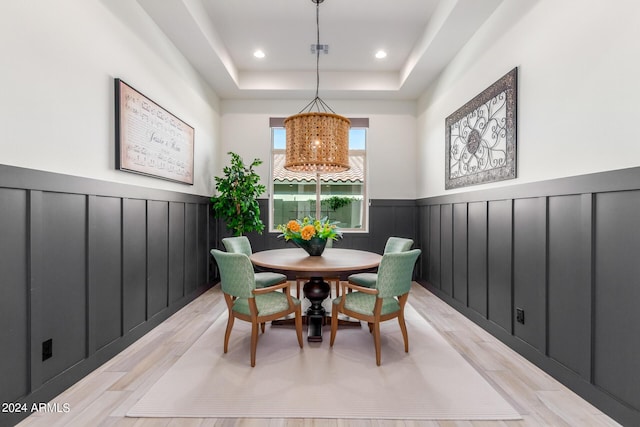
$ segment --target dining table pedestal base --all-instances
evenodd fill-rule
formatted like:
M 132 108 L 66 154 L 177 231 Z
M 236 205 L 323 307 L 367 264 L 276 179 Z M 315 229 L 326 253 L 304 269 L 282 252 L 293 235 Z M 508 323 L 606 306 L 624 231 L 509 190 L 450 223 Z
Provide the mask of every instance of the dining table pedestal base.
M 306 310 L 306 321 L 308 329 L 307 340 L 311 342 L 322 342 L 322 328 L 325 323 L 327 313 L 322 303 L 330 294 L 331 288 L 329 284 L 322 279 L 324 278 L 315 276 L 303 285 L 303 291 L 306 298 L 311 302 L 311 306 Z

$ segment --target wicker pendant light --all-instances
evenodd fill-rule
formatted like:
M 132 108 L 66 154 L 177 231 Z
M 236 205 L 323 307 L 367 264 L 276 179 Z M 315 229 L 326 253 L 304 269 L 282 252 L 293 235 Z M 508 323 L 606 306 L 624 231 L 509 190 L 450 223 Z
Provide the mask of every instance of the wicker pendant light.
M 316 6 L 317 41 L 316 48 L 316 91 L 315 98 L 297 114 L 284 119 L 284 126 L 286 130 L 286 150 L 285 169 L 298 172 L 312 172 L 321 173 L 345 171 L 349 169 L 349 138 L 350 120 L 335 113 L 319 96 L 319 58 L 321 49 L 319 31 L 319 4 L 325 0 L 311 0 Z

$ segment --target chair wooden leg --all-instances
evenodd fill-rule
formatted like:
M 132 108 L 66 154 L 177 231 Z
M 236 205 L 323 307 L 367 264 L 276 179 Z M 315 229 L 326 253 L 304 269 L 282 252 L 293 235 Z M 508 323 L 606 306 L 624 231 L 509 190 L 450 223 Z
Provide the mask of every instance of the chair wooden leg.
M 403 309 L 400 313 L 398 319 L 399 325 L 403 336 L 405 348 L 405 352 L 408 353 L 409 350 L 408 335 L 405 322 Z
M 300 299 L 300 292 L 302 279 L 296 279 L 296 298 Z
M 252 323 L 251 345 L 251 366 L 254 367 L 256 362 L 256 355 L 258 336 L 258 325 L 255 321 L 255 319 Z
M 302 326 L 302 322 L 301 305 L 298 305 L 295 314 L 295 324 L 298 341 L 300 348 L 303 348 Z
M 230 337 L 230 335 L 234 322 L 234 318 L 232 313 L 229 313 L 229 314 L 224 340 L 224 353 L 227 353 L 228 349 L 228 345 Z
M 374 343 L 376 356 L 376 363 L 379 367 L 381 363 L 381 353 L 380 332 L 380 324 L 379 322 L 375 322 L 373 326 Z
M 338 326 L 338 311 L 336 306 L 334 305 L 332 308 L 331 332 L 330 339 L 330 346 L 334 346 L 335 337 L 337 332 Z
M 265 331 L 266 326 L 266 322 L 262 322 L 261 325 L 261 332 L 264 333 Z

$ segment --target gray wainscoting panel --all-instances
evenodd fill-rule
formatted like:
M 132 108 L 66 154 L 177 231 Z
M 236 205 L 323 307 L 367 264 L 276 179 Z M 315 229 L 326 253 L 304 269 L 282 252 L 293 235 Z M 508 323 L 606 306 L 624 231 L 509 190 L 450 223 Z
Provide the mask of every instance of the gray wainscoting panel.
M 516 308 L 524 309 L 525 324 L 514 322 L 514 334 L 536 348 L 544 354 L 546 353 L 546 223 L 546 198 L 524 198 L 514 200 L 514 303 Z
M 440 246 L 441 238 L 441 214 L 440 205 L 430 206 L 430 223 L 429 227 L 430 231 L 429 256 L 430 260 L 429 267 L 429 274 L 430 282 L 436 287 L 441 288 L 441 244 Z
M 0 326 L 0 364 L 0 402 L 18 402 L 30 407 L 34 403 L 47 402 L 125 348 L 211 286 L 208 275 L 209 238 L 217 238 L 215 231 L 210 235 L 208 228 L 209 197 L 127 185 L 22 168 L 0 165 Z M 0 417 L 0 427 L 15 425 L 30 413 L 2 413 Z M 168 305 L 169 274 L 172 280 L 171 295 L 173 304 Z M 43 343 L 51 340 L 51 357 L 47 355 Z M 188 272 L 191 279 L 187 287 L 180 278 Z M 185 262 L 188 247 L 190 258 Z
M 369 248 L 368 250 L 379 253 L 383 252 L 386 241 L 385 232 L 393 227 L 399 220 L 395 217 L 395 210 L 390 207 L 378 207 L 370 206 L 370 222 L 369 226 L 370 236 L 368 240 Z M 341 242 L 337 242 L 336 247 L 356 247 L 349 242 L 353 240 L 352 236 L 345 235 L 345 239 Z
M 452 204 L 446 204 L 441 206 L 440 216 L 441 214 L 441 287 L 442 291 L 451 296 L 453 295 L 453 213 Z
M 185 273 L 185 203 L 170 202 L 169 205 L 169 260 L 168 264 L 169 268 L 169 304 L 178 300 L 184 295 Z
M 591 352 L 591 308 L 592 302 L 591 275 L 591 195 L 587 195 L 588 204 L 584 206 L 584 196 L 575 195 L 549 197 L 548 294 L 548 353 L 550 357 L 577 373 L 586 380 L 590 380 Z
M 458 203 L 453 205 L 453 273 L 453 295 L 456 300 L 462 303 L 466 306 L 468 303 L 467 264 L 468 260 L 467 253 L 467 203 Z
M 419 281 L 437 295 L 623 425 L 640 425 L 640 261 L 640 167 L 445 195 L 416 201 L 419 211 L 419 227 L 429 231 L 423 259 L 438 266 L 425 269 Z M 445 251 L 450 251 L 448 239 L 452 239 L 453 265 L 453 298 L 444 288 Z M 454 207 L 452 225 L 445 219 L 450 205 Z M 524 310 L 524 323 L 518 322 L 517 309 Z M 439 215 L 436 221 L 429 215 Z
M 0 287 L 2 295 L 0 299 L 0 341 L 3 349 L 0 353 L 0 376 L 2 384 L 0 388 L 0 402 L 14 402 L 19 398 L 27 394 L 29 387 L 29 371 L 28 298 L 28 287 L 27 242 L 25 238 L 27 231 L 27 192 L 23 190 L 0 188 L 0 238 L 2 242 L 0 246 Z
M 474 202 L 469 204 L 468 209 L 468 291 L 469 307 L 486 317 L 487 315 L 487 202 Z
M 89 196 L 89 257 L 88 261 L 90 306 L 90 348 L 94 351 L 114 341 L 122 335 L 122 321 L 121 248 L 122 244 L 121 239 L 121 198 Z
M 412 238 L 415 242 L 416 230 L 416 220 L 415 201 L 409 201 L 411 202 L 402 201 L 396 205 L 391 204 L 386 210 L 391 210 L 393 217 L 393 222 L 392 235 L 398 237 Z M 383 236 L 388 233 L 388 229 L 383 232 Z M 384 242 L 386 245 L 386 238 L 384 238 Z
M 124 198 L 123 203 L 123 223 L 122 236 L 123 240 L 122 255 L 123 273 L 122 277 L 123 297 L 123 326 L 125 334 L 146 321 L 146 291 L 147 283 L 146 278 L 147 242 L 146 211 L 146 200 Z
M 151 318 L 168 306 L 168 203 L 163 201 L 147 201 L 147 318 Z
M 197 207 L 197 259 L 197 268 L 196 272 L 197 286 L 200 286 L 204 283 L 209 283 L 208 269 L 209 261 L 212 257 L 210 254 L 210 249 L 208 228 L 209 218 L 209 206 L 206 204 L 198 204 Z
M 595 273 L 595 316 L 594 383 L 636 408 L 640 408 L 640 312 L 638 308 L 640 303 L 640 191 L 600 193 L 596 197 L 595 231 L 595 252 L 596 256 Z
M 87 276 L 86 263 L 87 199 L 85 195 L 44 192 L 40 206 L 31 206 L 40 212 L 33 212 L 34 218 L 39 217 L 42 233 L 39 240 L 40 246 L 31 250 L 40 252 L 41 264 L 37 266 L 35 286 L 39 293 L 39 307 L 33 307 L 32 321 L 38 322 L 39 335 L 32 336 L 32 345 L 37 349 L 41 349 L 43 341 L 52 339 L 53 356 L 42 363 L 42 384 L 87 357 L 87 291 L 86 282 Z
M 512 316 L 512 200 L 501 200 L 489 202 L 488 211 L 488 286 L 488 318 L 507 331 L 511 333 Z
M 418 220 L 419 224 L 418 228 L 419 232 L 419 236 L 416 242 L 417 246 L 424 249 L 418 260 L 418 271 L 419 277 L 427 277 L 430 266 L 430 252 L 425 252 L 429 248 L 430 234 L 430 206 L 419 206 L 419 216 Z
M 192 292 L 197 286 L 198 259 L 197 255 L 198 247 L 198 236 L 197 205 L 192 203 L 187 203 L 185 207 L 185 292 L 188 293 Z

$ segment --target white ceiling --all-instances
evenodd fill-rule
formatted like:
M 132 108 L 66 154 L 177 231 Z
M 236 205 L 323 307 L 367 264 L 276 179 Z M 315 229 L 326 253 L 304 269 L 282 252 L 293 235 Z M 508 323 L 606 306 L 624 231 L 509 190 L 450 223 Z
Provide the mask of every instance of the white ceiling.
M 426 88 L 503 0 L 325 0 L 319 5 L 320 43 L 329 45 L 329 54 L 320 54 L 320 96 L 325 99 L 416 99 Z M 316 41 L 316 4 L 311 0 L 136 0 L 222 99 L 312 99 L 316 84 L 316 57 L 309 49 Z M 388 51 L 388 57 L 380 61 L 373 56 L 379 48 Z M 255 59 L 252 54 L 257 48 L 267 53 L 264 59 Z

